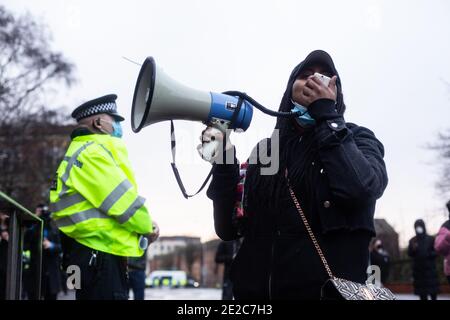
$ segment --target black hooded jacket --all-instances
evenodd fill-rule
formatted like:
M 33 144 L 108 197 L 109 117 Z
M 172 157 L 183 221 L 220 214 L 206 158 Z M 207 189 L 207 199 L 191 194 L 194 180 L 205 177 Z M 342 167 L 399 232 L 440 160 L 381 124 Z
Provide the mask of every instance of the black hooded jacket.
M 414 228 L 422 227 L 424 232 L 420 234 L 416 232 L 416 236 L 409 241 L 408 250 L 408 254 L 413 260 L 413 282 L 415 294 L 419 295 L 430 294 L 437 294 L 439 291 L 439 284 L 436 266 L 436 261 L 437 255 L 434 248 L 434 237 L 427 234 L 426 227 L 424 221 L 419 219 L 414 223 Z
M 325 270 L 306 232 L 299 215 L 289 195 L 284 176 L 285 169 L 289 170 L 289 177 L 294 190 L 335 275 L 358 282 L 365 282 L 369 241 L 374 232 L 373 218 L 376 200 L 381 196 L 387 184 L 387 175 L 383 159 L 384 153 L 383 146 L 369 129 L 345 122 L 343 115 L 345 108 L 339 77 L 337 83 L 337 102 L 326 99 L 317 100 L 307 108 L 310 114 L 316 121 L 316 126 L 300 135 L 290 119 L 278 119 L 276 127 L 280 133 L 280 167 L 278 173 L 272 176 L 259 175 L 261 164 L 249 165 L 245 187 L 244 206 L 246 214 L 243 230 L 244 241 L 232 267 L 232 276 L 235 298 L 240 299 L 319 299 L 321 286 L 327 278 Z M 239 229 L 233 219 L 236 186 L 239 180 L 239 168 L 237 164 L 215 165 L 213 172 L 213 179 L 207 194 L 213 201 L 216 234 L 225 241 L 240 238 Z M 291 88 L 298 74 L 304 67 L 316 63 L 328 66 L 333 74 L 338 74 L 329 55 L 323 51 L 315 51 L 293 70 L 280 106 L 281 111 L 291 110 Z

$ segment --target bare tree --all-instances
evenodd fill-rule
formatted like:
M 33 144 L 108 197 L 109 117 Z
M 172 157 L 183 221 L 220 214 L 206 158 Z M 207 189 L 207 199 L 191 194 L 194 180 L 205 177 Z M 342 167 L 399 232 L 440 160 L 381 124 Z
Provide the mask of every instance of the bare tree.
M 436 185 L 439 191 L 444 195 L 448 195 L 450 192 L 450 129 L 447 130 L 438 134 L 438 142 L 429 146 L 430 149 L 434 150 L 438 153 L 439 159 L 439 165 L 442 169 L 441 171 L 442 173 Z
M 63 155 L 71 125 L 69 125 L 65 110 L 50 108 L 44 105 L 44 94 L 50 90 L 60 88 L 62 83 L 67 87 L 74 83 L 74 65 L 68 62 L 62 54 L 51 49 L 51 37 L 45 26 L 38 23 L 29 15 L 25 15 L 16 17 L 3 6 L 0 6 L 0 189 L 6 192 L 28 206 L 33 206 L 47 198 L 48 189 L 57 165 Z

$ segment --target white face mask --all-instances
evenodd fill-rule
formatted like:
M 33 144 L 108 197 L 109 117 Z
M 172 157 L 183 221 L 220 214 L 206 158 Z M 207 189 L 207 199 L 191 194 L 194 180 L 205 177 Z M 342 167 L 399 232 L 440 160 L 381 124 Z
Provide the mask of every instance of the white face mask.
M 419 226 L 417 228 L 416 226 L 416 230 L 415 228 L 417 234 L 423 234 L 424 232 L 424 231 L 423 227 Z

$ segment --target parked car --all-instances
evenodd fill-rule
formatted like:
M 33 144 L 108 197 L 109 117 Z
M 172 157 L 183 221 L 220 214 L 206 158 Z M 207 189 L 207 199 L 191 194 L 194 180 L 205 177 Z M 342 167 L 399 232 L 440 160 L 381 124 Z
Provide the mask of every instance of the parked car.
M 191 277 L 187 276 L 186 271 L 176 270 L 155 270 L 149 274 L 149 275 L 146 279 L 146 286 L 154 288 L 164 287 L 175 288 L 184 288 L 186 287 L 195 288 L 199 287 L 199 283 Z

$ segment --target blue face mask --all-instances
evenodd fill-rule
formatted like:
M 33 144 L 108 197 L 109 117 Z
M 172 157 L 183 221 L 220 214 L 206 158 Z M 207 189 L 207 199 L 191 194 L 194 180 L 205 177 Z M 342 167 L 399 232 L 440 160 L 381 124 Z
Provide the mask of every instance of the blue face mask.
M 299 117 L 295 118 L 295 119 L 300 126 L 304 128 L 308 128 L 314 126 L 316 123 L 315 119 L 312 118 L 308 112 L 307 108 L 299 104 L 292 100 L 291 101 L 293 105 L 293 109 L 291 109 L 291 112 L 300 112 L 301 114 Z
M 112 131 L 111 136 L 119 138 L 122 138 L 123 134 L 122 128 L 120 122 L 116 121 L 115 120 L 112 124 L 113 132 Z

